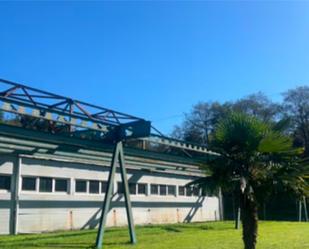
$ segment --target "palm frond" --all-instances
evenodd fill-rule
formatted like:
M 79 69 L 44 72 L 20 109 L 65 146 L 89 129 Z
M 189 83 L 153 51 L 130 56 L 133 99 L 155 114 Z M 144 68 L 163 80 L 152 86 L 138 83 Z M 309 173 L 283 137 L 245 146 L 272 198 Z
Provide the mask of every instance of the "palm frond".
M 292 139 L 278 132 L 274 132 L 270 131 L 265 134 L 265 135 L 261 140 L 258 147 L 258 151 L 264 153 L 279 153 L 281 152 L 294 151 L 295 153 L 299 150 L 295 150 L 292 146 Z
M 283 118 L 273 125 L 272 128 L 273 130 L 278 132 L 282 132 L 286 130 L 287 130 L 291 123 L 291 118 L 287 117 Z
M 219 182 L 212 176 L 205 176 L 207 177 L 202 177 L 192 181 L 185 185 L 186 186 L 196 186 L 204 191 L 208 192 L 207 193 L 212 195 L 217 194 L 220 186 Z

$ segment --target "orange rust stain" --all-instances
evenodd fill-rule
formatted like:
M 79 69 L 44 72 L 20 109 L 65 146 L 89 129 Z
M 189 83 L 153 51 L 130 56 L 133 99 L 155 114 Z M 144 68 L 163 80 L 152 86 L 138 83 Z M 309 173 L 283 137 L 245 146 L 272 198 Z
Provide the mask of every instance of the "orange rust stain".
M 116 209 L 114 209 L 113 212 L 113 226 L 117 226 L 117 218 Z
M 179 210 L 178 207 L 176 213 L 177 211 L 177 223 L 180 223 L 180 217 Z
M 73 212 L 74 211 L 70 210 L 69 215 L 69 225 L 71 230 L 73 230 Z

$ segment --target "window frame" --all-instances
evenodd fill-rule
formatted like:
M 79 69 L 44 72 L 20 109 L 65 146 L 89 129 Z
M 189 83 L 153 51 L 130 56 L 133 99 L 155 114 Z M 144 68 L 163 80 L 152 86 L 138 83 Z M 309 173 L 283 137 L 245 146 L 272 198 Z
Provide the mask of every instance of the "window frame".
M 6 188 L 0 189 L 0 192 L 3 193 L 10 193 L 12 190 L 12 175 L 10 174 L 2 174 L 1 172 L 0 177 L 8 177 L 9 179 L 9 187 L 7 190 Z
M 159 184 L 150 184 L 150 195 L 160 196 L 159 195 Z M 153 193 L 152 189 L 153 191 L 152 187 L 156 187 L 156 193 Z
M 174 185 L 167 185 L 167 195 L 170 196 L 176 196 L 176 187 L 178 186 Z M 170 189 L 173 188 L 173 190 L 174 190 L 172 194 L 170 193 Z
M 97 195 L 101 193 L 101 188 L 100 181 L 98 180 L 90 180 L 86 181 L 88 182 L 88 187 L 89 185 L 88 190 L 88 194 L 93 195 Z M 91 192 L 91 183 L 96 183 L 98 184 L 97 191 L 99 192 Z
M 159 184 L 159 195 L 162 196 L 167 196 L 168 194 L 167 189 L 167 185 L 165 184 Z M 161 193 L 161 188 L 165 189 L 165 191 Z M 162 194 L 163 193 L 165 194 Z
M 68 194 L 70 191 L 70 179 L 68 178 L 53 178 L 54 183 L 54 187 L 53 192 L 59 194 L 63 193 Z M 57 180 L 64 181 L 66 181 L 66 190 L 64 191 L 60 191 L 56 190 L 56 184 Z
M 185 186 L 180 186 L 179 184 L 178 189 L 178 196 L 180 196 L 185 197 L 186 195 L 186 190 Z M 180 189 L 183 189 L 183 193 L 182 195 Z
M 189 186 L 185 187 L 186 189 L 186 195 L 184 196 L 189 197 L 193 197 L 193 188 Z
M 39 182 L 38 178 L 40 177 L 28 175 L 22 175 L 21 178 L 21 184 L 20 188 L 22 192 L 38 192 L 39 188 Z M 34 179 L 35 184 L 35 188 L 36 189 L 32 190 L 23 189 L 24 178 L 30 178 Z
M 108 185 L 108 181 L 100 181 L 100 194 L 106 194 Z M 105 191 L 103 191 L 103 186 L 105 185 L 106 186 L 105 189 Z
M 138 183 L 137 186 L 137 195 L 146 196 L 148 195 L 148 184 L 146 183 Z M 140 186 L 144 186 L 145 190 L 145 192 L 144 193 L 140 193 Z
M 53 177 L 45 176 L 39 176 L 38 191 L 41 194 L 47 194 L 54 193 L 54 179 Z M 51 181 L 51 191 L 41 191 L 41 179 L 43 178 L 52 180 Z
M 81 179 L 75 179 L 75 184 L 74 193 L 79 195 L 88 194 L 88 188 L 89 190 L 88 184 L 89 186 L 88 181 L 89 180 Z M 85 191 L 77 191 L 77 182 L 85 182 Z
M 135 182 L 130 182 L 128 183 L 129 193 L 131 195 L 137 195 L 137 183 Z M 134 189 L 135 191 L 133 194 L 131 191 L 132 188 L 133 190 L 132 186 L 135 185 Z

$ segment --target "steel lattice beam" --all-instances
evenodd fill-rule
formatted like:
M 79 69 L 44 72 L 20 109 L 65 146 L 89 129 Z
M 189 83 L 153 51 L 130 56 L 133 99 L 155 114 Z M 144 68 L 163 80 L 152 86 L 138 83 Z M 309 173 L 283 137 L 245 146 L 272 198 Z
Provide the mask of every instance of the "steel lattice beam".
M 120 134 L 123 139 L 136 138 L 153 143 L 159 144 L 187 151 L 193 151 L 199 153 L 217 155 L 216 153 L 210 151 L 204 146 L 170 138 L 162 135 L 159 131 L 152 126 L 150 122 L 138 117 L 88 103 L 38 89 L 3 79 L 0 79 L 0 110 L 7 113 L 12 113 L 24 119 L 19 125 L 25 128 L 32 127 L 39 122 L 45 122 L 44 125 L 48 127 L 48 131 L 73 136 L 94 138 L 113 142 L 116 132 Z M 154 133 L 150 134 L 150 125 L 153 132 Z

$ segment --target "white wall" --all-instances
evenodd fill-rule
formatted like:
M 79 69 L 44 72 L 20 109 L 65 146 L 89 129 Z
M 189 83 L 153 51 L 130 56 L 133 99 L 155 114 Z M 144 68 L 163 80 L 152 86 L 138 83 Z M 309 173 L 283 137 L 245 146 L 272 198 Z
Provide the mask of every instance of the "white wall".
M 85 194 L 75 193 L 75 179 L 79 179 L 98 180 L 102 181 L 107 179 L 108 171 L 108 167 L 99 166 L 39 159 L 23 158 L 21 168 L 21 176 L 26 176 L 62 178 L 70 178 L 70 187 L 68 193 L 42 193 L 38 191 L 20 191 L 19 211 L 18 220 L 18 233 L 24 233 L 71 229 L 92 228 L 97 225 L 104 194 Z M 131 195 L 134 220 L 135 224 L 151 224 L 184 222 L 214 220 L 219 219 L 218 199 L 215 197 L 191 196 L 160 196 L 150 195 L 148 190 L 148 195 Z M 149 184 L 147 188 L 150 188 L 150 183 L 158 184 L 179 185 L 184 185 L 195 178 L 191 176 L 184 176 L 161 173 L 148 172 L 139 170 L 128 170 L 128 177 L 130 181 Z M 114 194 L 112 208 L 109 214 L 107 222 L 107 226 L 122 226 L 127 224 L 126 219 L 126 213 L 124 208 L 123 195 Z M 5 204 L 5 198 L 10 199 L 10 193 L 0 193 L 0 216 L 1 222 L 0 233 L 9 233 L 9 208 L 1 208 L 1 203 Z M 12 165 L 9 161 L 0 165 L 0 174 L 7 173 L 12 173 Z M 120 175 L 116 174 L 116 182 L 121 180 Z M 117 191 L 117 184 L 114 189 Z

